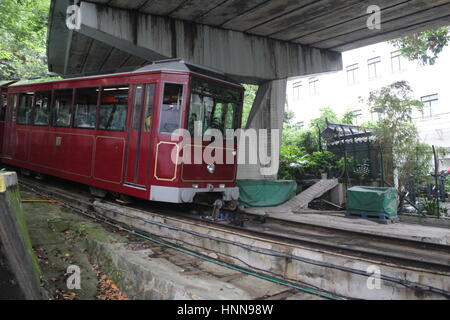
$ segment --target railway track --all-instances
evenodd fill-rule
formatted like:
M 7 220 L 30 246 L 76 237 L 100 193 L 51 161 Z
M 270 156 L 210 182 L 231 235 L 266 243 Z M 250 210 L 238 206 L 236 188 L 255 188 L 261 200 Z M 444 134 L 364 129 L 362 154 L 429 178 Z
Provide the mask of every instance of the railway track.
M 278 219 L 269 218 L 263 223 L 259 217 L 246 214 L 241 216 L 245 221 L 244 226 L 233 225 L 225 222 L 215 223 L 205 220 L 199 215 L 194 214 L 185 208 L 173 205 L 161 204 L 138 201 L 131 206 L 124 206 L 111 201 L 101 201 L 105 204 L 118 210 L 129 208 L 153 215 L 180 220 L 207 228 L 221 229 L 226 231 L 255 236 L 291 246 L 299 245 L 321 251 L 337 253 L 351 257 L 355 257 L 377 262 L 382 265 L 399 266 L 431 272 L 446 276 L 450 276 L 450 246 L 403 239 L 396 239 L 380 235 L 370 235 L 356 231 L 342 230 L 303 223 L 297 223 L 282 221 Z M 20 177 L 20 183 L 25 187 L 50 198 L 56 198 L 72 207 L 87 210 L 93 204 L 92 199 L 86 187 L 74 183 L 52 178 L 48 181 L 44 182 L 25 177 Z M 449 298 L 450 292 L 438 292 Z M 417 285 L 415 289 L 422 290 L 428 290 Z M 415 284 L 405 284 L 413 287 Z
M 206 227 L 217 227 L 269 238 L 273 240 L 281 240 L 292 245 L 298 244 L 307 245 L 319 249 L 330 250 L 334 252 L 373 259 L 381 259 L 385 262 L 389 262 L 414 267 L 423 268 L 446 272 L 450 272 L 450 246 L 439 244 L 389 237 L 382 235 L 372 235 L 356 231 L 338 229 L 325 226 L 319 226 L 307 223 L 289 222 L 274 218 L 266 218 L 262 222 L 260 217 L 242 213 L 242 217 L 245 222 L 243 226 L 234 225 L 227 222 L 212 222 L 204 219 L 199 215 L 190 213 L 188 209 L 174 205 L 158 204 L 137 200 L 134 204 L 128 207 L 146 212 L 183 219 Z M 56 184 L 32 179 L 20 176 L 20 183 L 25 186 L 72 203 L 78 202 L 82 207 L 92 203 L 92 198 L 82 186 L 69 182 L 76 190 L 76 194 L 69 192 L 59 184 L 67 182 L 57 180 Z M 124 206 L 112 201 L 101 201 L 118 207 Z M 199 211 L 205 211 L 209 208 L 203 208 Z

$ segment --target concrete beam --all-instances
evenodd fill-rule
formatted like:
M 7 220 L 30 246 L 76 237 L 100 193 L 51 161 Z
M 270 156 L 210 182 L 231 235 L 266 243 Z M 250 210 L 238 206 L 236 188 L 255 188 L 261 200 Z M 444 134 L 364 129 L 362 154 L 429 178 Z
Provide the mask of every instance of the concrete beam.
M 165 58 L 182 58 L 190 62 L 219 70 L 243 82 L 256 83 L 296 76 L 342 70 L 342 59 L 340 53 L 262 37 L 200 24 L 123 9 L 119 9 L 85 2 L 81 2 L 81 28 L 78 32 L 93 39 L 109 45 L 148 61 L 152 61 Z

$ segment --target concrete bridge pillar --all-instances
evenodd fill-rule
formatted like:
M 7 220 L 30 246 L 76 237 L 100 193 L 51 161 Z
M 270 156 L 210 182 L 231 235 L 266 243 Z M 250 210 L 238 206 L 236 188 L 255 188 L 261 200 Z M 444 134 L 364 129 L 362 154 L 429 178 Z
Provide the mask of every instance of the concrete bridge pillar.
M 249 117 L 246 130 L 256 130 L 258 134 L 258 164 L 250 164 L 240 165 L 238 171 L 238 179 L 245 180 L 254 180 L 277 179 L 279 163 L 279 153 L 281 144 L 283 124 L 286 99 L 286 93 L 287 79 L 264 82 L 260 85 L 251 111 Z M 246 144 L 245 149 L 247 155 L 255 149 Z M 268 159 L 263 155 L 267 155 Z

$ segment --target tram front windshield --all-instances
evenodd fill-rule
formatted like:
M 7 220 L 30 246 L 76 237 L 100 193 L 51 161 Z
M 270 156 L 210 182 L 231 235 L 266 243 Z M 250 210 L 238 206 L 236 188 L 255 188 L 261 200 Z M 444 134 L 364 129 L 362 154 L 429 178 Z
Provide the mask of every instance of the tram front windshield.
M 193 137 L 199 137 L 204 135 L 210 129 L 220 130 L 225 139 L 227 130 L 233 129 L 237 129 L 238 125 L 239 107 L 241 104 L 241 92 L 237 89 L 198 79 L 193 79 L 192 84 L 188 129 Z

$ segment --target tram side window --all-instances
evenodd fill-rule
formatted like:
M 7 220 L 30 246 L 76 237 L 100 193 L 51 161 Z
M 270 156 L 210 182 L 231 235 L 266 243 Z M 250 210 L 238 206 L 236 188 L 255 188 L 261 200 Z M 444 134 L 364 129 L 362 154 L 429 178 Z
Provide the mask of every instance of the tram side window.
M 142 109 L 142 105 L 144 94 L 144 90 L 143 86 L 137 86 L 135 92 L 135 97 L 133 121 L 133 130 L 140 130 L 140 124 Z
M 19 102 L 19 94 L 13 94 L 15 95 L 10 95 L 10 102 L 12 107 L 12 111 L 9 114 L 8 121 L 10 121 L 14 123 L 16 123 L 17 119 L 17 110 Z
M 35 115 L 34 121 L 34 125 L 39 126 L 48 126 L 49 124 L 49 113 L 51 101 L 52 93 L 51 91 L 44 91 L 40 92 L 36 92 Z
M 61 90 L 56 90 L 54 94 L 53 120 L 53 126 L 60 127 L 71 127 L 72 114 L 71 107 L 72 102 L 73 90 L 71 89 L 63 89 Z
M 103 88 L 102 93 L 100 105 L 99 118 L 99 130 L 118 131 L 125 131 L 128 105 L 129 87 L 125 86 L 118 86 L 114 87 Z
M 30 92 L 26 92 L 28 93 L 24 93 L 20 94 L 17 120 L 17 124 L 23 125 L 27 125 L 31 124 L 33 107 L 34 99 L 34 93 Z
M 0 122 L 4 122 L 5 121 L 5 117 L 7 104 L 7 96 L 6 94 L 2 94 L 0 98 L 1 99 L 0 104 Z
M 96 119 L 97 109 L 99 90 L 98 88 L 81 88 L 76 90 L 75 103 L 75 116 L 74 127 L 77 128 L 91 129 L 95 129 L 96 125 Z
M 183 85 L 178 84 L 165 83 L 163 104 L 162 106 L 159 129 L 160 134 L 167 134 L 171 135 L 175 131 L 180 128 L 182 107 L 182 103 Z
M 151 127 L 152 121 L 153 111 L 154 105 L 154 101 L 155 85 L 153 84 L 148 84 L 146 89 L 147 89 L 146 99 L 145 114 L 144 130 L 145 132 L 149 132 Z
M 155 84 L 147 84 L 145 87 L 145 94 L 146 100 L 145 98 L 144 115 L 144 121 L 143 119 L 144 124 L 143 129 L 144 127 L 144 132 L 149 132 L 151 127 L 153 112 L 154 94 L 155 88 Z M 142 109 L 142 104 L 144 96 L 144 86 L 137 86 L 135 93 L 135 99 L 133 121 L 133 130 L 139 130 L 142 119 L 141 117 Z

